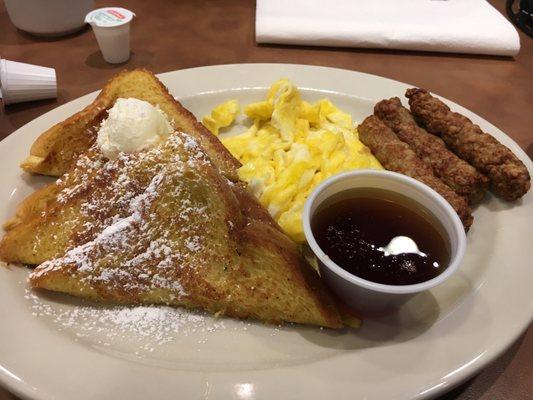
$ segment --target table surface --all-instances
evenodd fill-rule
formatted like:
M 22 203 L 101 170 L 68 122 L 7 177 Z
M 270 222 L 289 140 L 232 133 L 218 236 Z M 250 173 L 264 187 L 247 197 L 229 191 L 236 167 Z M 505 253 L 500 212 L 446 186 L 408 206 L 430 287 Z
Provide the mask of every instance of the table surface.
M 88 29 L 67 37 L 58 39 L 39 39 L 19 31 L 10 23 L 4 4 L 0 0 L 0 55 L 5 59 L 54 67 L 58 77 L 58 99 L 8 106 L 0 115 L 0 140 L 31 120 L 64 103 L 100 88 L 110 77 L 123 68 L 146 67 L 157 73 L 199 66 L 234 63 L 267 62 L 299 63 L 335 67 L 375 74 L 426 88 L 464 106 L 497 126 L 515 140 L 532 158 L 533 147 L 533 40 L 520 32 L 521 52 L 514 58 L 396 51 L 367 50 L 273 45 L 257 45 L 254 40 L 254 1 L 216 1 L 182 0 L 178 2 L 130 0 L 112 2 L 135 11 L 137 16 L 133 23 L 131 36 L 132 58 L 123 65 L 110 65 L 103 60 L 92 32 Z M 533 329 L 530 328 L 519 340 L 491 365 L 474 378 L 443 396 L 439 400 L 506 400 L 531 398 L 533 391 Z M 492 4 L 503 13 L 505 0 L 491 0 Z M 0 400 L 16 398 L 0 388 Z M 105 2 L 97 0 L 94 6 L 105 6 Z

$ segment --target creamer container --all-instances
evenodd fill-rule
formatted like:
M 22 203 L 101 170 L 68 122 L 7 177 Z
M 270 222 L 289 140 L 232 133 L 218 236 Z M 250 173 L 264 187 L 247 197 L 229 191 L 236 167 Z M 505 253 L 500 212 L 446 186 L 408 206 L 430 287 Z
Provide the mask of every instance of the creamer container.
M 85 21 L 91 25 L 101 51 L 105 60 L 109 63 L 121 63 L 127 61 L 130 56 L 130 23 L 135 15 L 134 13 L 126 9 L 118 7 L 107 7 L 94 10 L 87 14 Z

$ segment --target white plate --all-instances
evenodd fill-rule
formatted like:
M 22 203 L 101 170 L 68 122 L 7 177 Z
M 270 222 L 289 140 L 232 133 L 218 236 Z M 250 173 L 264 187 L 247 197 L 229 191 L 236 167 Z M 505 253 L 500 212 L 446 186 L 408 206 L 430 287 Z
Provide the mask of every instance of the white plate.
M 94 311 L 94 307 L 63 296 L 25 297 L 27 270 L 23 268 L 0 269 L 0 382 L 21 396 L 38 399 L 198 399 L 241 399 L 336 398 L 395 399 L 428 398 L 448 389 L 469 377 L 501 353 L 527 327 L 532 315 L 533 246 L 531 242 L 531 223 L 533 215 L 533 196 L 531 192 L 515 204 L 508 204 L 491 197 L 475 211 L 475 222 L 468 235 L 468 250 L 460 271 L 444 285 L 416 297 L 396 316 L 373 322 L 367 321 L 359 331 L 332 331 L 293 326 L 278 328 L 226 319 L 217 322 L 208 317 L 199 317 L 201 326 L 197 328 L 178 311 L 170 312 L 170 321 L 152 326 L 144 321 L 143 329 L 132 329 L 131 324 L 115 326 L 127 317 L 106 309 Z M 181 101 L 199 117 L 226 98 L 238 98 L 243 103 L 260 99 L 269 85 L 280 77 L 288 77 L 300 88 L 304 98 L 314 100 L 326 96 L 360 121 L 371 113 L 373 104 L 380 99 L 403 95 L 408 85 L 372 75 L 330 68 L 275 64 L 249 64 L 197 68 L 163 74 L 159 77 Z M 26 125 L 0 143 L 2 170 L 0 177 L 0 221 L 13 214 L 16 203 L 47 179 L 31 177 L 21 172 L 17 165 L 28 153 L 31 143 L 45 129 L 78 111 L 96 96 L 92 93 L 55 109 Z M 509 147 L 532 169 L 532 163 L 516 143 L 488 122 L 459 106 L 448 102 L 456 110 L 466 115 Z

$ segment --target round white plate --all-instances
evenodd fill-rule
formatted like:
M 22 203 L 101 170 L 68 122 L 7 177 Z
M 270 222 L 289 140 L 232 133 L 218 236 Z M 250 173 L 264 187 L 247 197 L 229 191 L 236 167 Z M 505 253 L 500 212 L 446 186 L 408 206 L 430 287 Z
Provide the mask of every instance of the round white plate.
M 464 262 L 457 274 L 444 284 L 413 299 L 395 316 L 365 323 L 358 331 L 332 331 L 298 326 L 275 327 L 226 319 L 218 320 L 181 311 L 135 309 L 131 311 L 95 307 L 65 296 L 26 293 L 26 268 L 0 268 L 0 382 L 21 396 L 38 399 L 283 399 L 294 398 L 317 399 L 419 399 L 431 397 L 465 380 L 500 354 L 528 325 L 532 315 L 533 249 L 531 245 L 531 223 L 533 216 L 533 195 L 530 191 L 522 200 L 510 205 L 491 196 L 475 210 L 475 222 L 468 235 L 468 248 Z M 238 98 L 242 104 L 262 99 L 268 86 L 281 77 L 289 78 L 300 88 L 304 98 L 312 101 L 326 96 L 359 121 L 372 112 L 373 104 L 380 99 L 403 95 L 408 85 L 372 75 L 330 68 L 276 64 L 246 64 L 197 68 L 161 74 L 160 79 L 199 119 L 215 105 L 228 98 Z M 92 101 L 97 93 L 92 93 L 55 109 L 24 126 L 0 143 L 0 188 L 0 221 L 13 215 L 16 204 L 47 179 L 26 175 L 18 167 L 34 139 L 47 128 L 71 115 Z M 532 163 L 516 143 L 491 124 L 465 109 L 448 101 L 453 109 L 466 115 L 513 150 L 532 172 Z

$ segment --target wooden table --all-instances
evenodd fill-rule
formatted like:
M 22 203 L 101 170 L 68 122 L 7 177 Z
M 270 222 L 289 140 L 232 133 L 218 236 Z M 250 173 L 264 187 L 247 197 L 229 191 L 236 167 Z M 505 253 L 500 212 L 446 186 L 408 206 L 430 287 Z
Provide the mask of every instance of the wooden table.
M 69 37 L 58 39 L 38 39 L 16 30 L 9 20 L 4 5 L 0 1 L 0 55 L 7 59 L 53 67 L 57 70 L 59 93 L 58 99 L 8 106 L 0 116 L 0 140 L 26 123 L 57 106 L 100 88 L 106 80 L 123 68 L 146 67 L 157 73 L 199 66 L 233 63 L 266 62 L 298 63 L 337 67 L 379 75 L 430 89 L 464 106 L 493 123 L 519 143 L 531 157 L 533 152 L 533 40 L 520 32 L 522 49 L 516 58 L 411 52 L 257 45 L 254 40 L 254 1 L 216 1 L 182 0 L 178 2 L 137 0 L 133 1 L 114 1 L 113 5 L 121 5 L 138 13 L 132 28 L 132 58 L 124 65 L 111 65 L 104 62 L 90 28 Z M 529 330 L 495 362 L 476 377 L 440 398 L 463 400 L 527 399 L 533 395 L 533 329 Z M 0 388 L 0 400 L 16 398 Z M 493 4 L 502 12 L 505 1 L 491 0 Z M 108 6 L 108 2 L 97 0 L 95 6 Z

